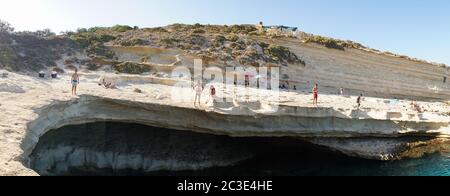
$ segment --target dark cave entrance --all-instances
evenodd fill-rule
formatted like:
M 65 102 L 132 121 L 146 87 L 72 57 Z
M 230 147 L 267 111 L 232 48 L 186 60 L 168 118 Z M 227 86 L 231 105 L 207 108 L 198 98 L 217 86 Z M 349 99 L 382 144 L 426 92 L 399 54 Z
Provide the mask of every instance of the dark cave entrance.
M 113 122 L 98 122 L 87 124 L 68 126 L 53 130 L 41 137 L 39 142 L 30 157 L 31 167 L 42 176 L 212 176 L 363 176 L 448 175 L 449 155 L 437 153 L 420 159 L 411 159 L 399 161 L 373 161 L 349 157 L 312 145 L 297 138 L 277 138 L 273 137 L 261 138 L 255 137 L 239 138 L 159 128 L 136 124 Z
M 300 167 L 308 167 L 312 160 L 316 161 L 326 157 L 339 157 L 343 156 L 316 147 L 295 138 L 237 138 L 159 128 L 136 124 L 113 122 L 97 122 L 87 124 L 67 126 L 59 129 L 50 131 L 42 137 L 30 157 L 32 169 L 42 175 L 97 176 L 166 176 L 175 175 L 214 176 L 229 175 L 233 176 L 291 175 L 291 170 Z

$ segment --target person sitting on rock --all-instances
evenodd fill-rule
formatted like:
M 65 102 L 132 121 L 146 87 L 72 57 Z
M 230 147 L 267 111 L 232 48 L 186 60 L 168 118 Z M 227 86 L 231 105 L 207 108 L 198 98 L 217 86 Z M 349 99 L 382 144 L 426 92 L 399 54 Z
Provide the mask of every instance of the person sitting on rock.
M 420 106 L 420 105 L 416 102 L 415 101 L 413 106 L 416 111 L 416 112 L 421 113 L 425 112 L 424 111 L 424 108 Z
M 211 84 L 210 90 L 209 94 L 210 93 L 208 100 L 204 103 L 207 104 L 212 100 L 214 104 L 215 99 L 216 91 L 215 87 L 212 85 Z
M 108 89 L 117 89 L 116 85 L 115 84 L 111 82 L 108 82 L 104 84 L 105 88 Z
M 117 89 L 117 86 L 113 83 L 115 82 L 110 81 L 106 81 L 108 80 L 103 76 L 102 76 L 99 81 L 98 85 L 101 86 L 105 87 L 107 89 Z

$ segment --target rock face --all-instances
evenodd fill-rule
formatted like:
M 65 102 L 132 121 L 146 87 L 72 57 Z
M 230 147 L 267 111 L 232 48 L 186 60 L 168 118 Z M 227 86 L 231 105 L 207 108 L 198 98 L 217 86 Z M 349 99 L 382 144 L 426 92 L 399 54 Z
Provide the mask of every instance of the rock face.
M 295 39 L 288 39 L 284 40 L 272 40 L 275 44 L 288 50 L 287 55 L 293 54 L 304 62 L 300 63 L 284 63 L 283 65 L 270 63 L 258 63 L 262 66 L 276 66 L 280 67 L 280 75 L 281 79 L 280 84 L 287 83 L 291 90 L 295 84 L 297 89 L 309 92 L 315 83 L 319 84 L 322 92 L 337 93 L 340 88 L 344 88 L 347 93 L 355 95 L 361 93 L 366 96 L 425 100 L 434 99 L 447 100 L 450 93 L 450 84 L 447 78 L 450 78 L 450 72 L 449 68 L 423 62 L 409 60 L 404 58 L 358 49 L 347 49 L 343 50 L 331 49 L 312 43 L 303 43 Z M 125 49 L 116 46 L 116 53 L 120 56 L 134 56 L 135 63 L 139 63 L 138 59 L 145 56 L 145 49 L 138 47 Z M 161 66 L 163 65 L 148 64 L 148 69 L 155 72 L 169 74 L 173 67 Z M 208 59 L 204 66 L 218 66 L 224 70 L 228 66 L 237 66 L 233 63 L 224 64 L 224 61 Z M 183 57 L 180 62 L 183 65 L 191 68 L 193 60 L 196 56 L 187 56 L 182 51 L 178 51 Z M 173 50 L 159 50 L 160 55 L 175 55 Z M 140 52 L 135 50 L 143 50 Z M 255 60 L 252 62 L 259 62 Z
M 19 86 L 14 84 L 4 83 L 0 83 L 0 92 L 18 93 L 25 93 L 25 90 L 23 89 Z
M 427 154 L 444 151 L 450 148 L 450 144 L 449 140 L 441 138 L 425 137 L 411 137 L 391 138 L 369 137 L 364 138 L 348 138 L 344 139 L 340 138 L 320 138 L 312 139 L 311 142 L 318 145 L 325 146 L 335 151 L 337 151 L 353 157 L 359 157 L 368 159 L 383 160 L 399 160 L 405 158 L 419 158 Z
M 306 62 L 306 66 L 292 66 L 281 70 L 282 74 L 286 74 L 290 76 L 290 83 L 299 86 L 307 85 L 312 87 L 313 83 L 317 83 L 324 87 L 331 87 L 335 89 L 343 88 L 373 96 L 395 98 L 430 98 L 447 100 L 450 93 L 450 84 L 447 80 L 450 76 L 450 72 L 449 68 L 421 62 L 413 61 L 398 57 L 391 56 L 379 53 L 365 51 L 360 49 L 347 49 L 344 51 L 333 49 L 329 49 L 323 46 L 309 43 L 307 44 L 298 42 L 294 40 L 281 41 L 277 44 L 283 45 L 288 47 L 302 59 Z
M 418 156 L 407 153 L 418 149 L 410 144 L 420 142 L 432 142 L 429 137 L 417 138 L 410 140 L 401 138 L 416 135 L 433 135 L 432 132 L 444 134 L 449 130 L 448 123 L 426 121 L 418 122 L 398 121 L 383 119 L 365 119 L 360 116 L 349 117 L 331 109 L 303 109 L 285 106 L 279 112 L 272 114 L 260 114 L 250 109 L 241 108 L 232 114 L 225 114 L 217 111 L 209 112 L 192 109 L 161 104 L 144 103 L 91 96 L 84 96 L 74 101 L 56 103 L 44 108 L 38 112 L 42 115 L 28 126 L 29 131 L 22 145 L 27 159 L 26 163 L 31 163 L 28 159 L 43 135 L 52 130 L 69 125 L 90 123 L 104 121 L 136 123 L 154 127 L 190 131 L 215 135 L 225 135 L 235 137 L 295 137 L 353 156 L 382 160 L 390 160 Z M 437 144 L 435 148 L 422 149 L 421 153 L 431 153 L 441 148 Z M 435 143 L 445 143 L 446 139 L 434 140 Z
M 43 136 L 31 156 L 31 167 L 41 175 L 59 175 L 70 174 L 71 170 L 83 168 L 88 173 L 90 168 L 108 169 L 116 173 L 120 171 L 129 169 L 142 172 L 163 171 L 198 170 L 213 167 L 229 166 L 252 157 L 248 142 L 241 142 L 232 138 L 163 129 L 133 124 L 99 122 L 77 126 L 70 126 L 57 130 L 52 131 Z

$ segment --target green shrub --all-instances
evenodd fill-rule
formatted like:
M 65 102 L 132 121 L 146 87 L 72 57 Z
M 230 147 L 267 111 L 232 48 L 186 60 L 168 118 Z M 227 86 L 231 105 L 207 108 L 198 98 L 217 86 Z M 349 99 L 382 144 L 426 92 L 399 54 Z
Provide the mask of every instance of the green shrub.
M 221 35 L 218 35 L 218 37 L 217 35 L 215 39 L 214 37 L 214 42 L 216 42 L 222 44 L 226 41 L 227 41 L 227 37 L 226 39 L 225 36 Z
M 82 33 L 86 33 L 89 31 L 85 28 L 79 28 L 78 30 L 77 28 L 77 33 L 81 34 Z
M 231 42 L 235 42 L 239 40 L 239 36 L 238 36 L 235 34 L 230 34 L 232 35 L 228 35 L 226 38 L 227 40 Z
M 227 28 L 225 31 L 229 33 L 242 34 L 249 34 L 251 32 L 257 31 L 256 27 L 252 25 L 234 25 L 232 26 Z
M 150 61 L 151 57 L 149 56 L 145 56 L 141 58 L 141 62 L 144 63 L 146 63 Z
M 328 48 L 341 50 L 345 50 L 345 48 L 353 48 L 355 49 L 366 48 L 366 47 L 359 43 L 358 43 L 351 41 L 346 41 L 329 38 L 324 37 L 320 36 L 313 36 L 306 38 L 305 42 L 311 42 L 326 46 Z
M 49 38 L 55 36 L 56 34 L 49 29 L 46 29 L 42 30 L 38 30 L 34 32 L 29 32 L 28 31 L 29 35 L 34 36 L 38 38 Z
M 133 39 L 129 40 L 124 40 L 120 42 L 120 45 L 123 46 L 131 46 L 146 45 L 147 43 L 147 42 L 141 39 Z
M 341 50 L 345 50 L 344 46 L 343 46 L 337 42 L 335 41 L 329 41 L 325 43 L 325 45 L 327 48 L 331 48 Z
M 103 56 L 108 58 L 112 58 L 115 56 L 114 52 L 105 47 L 104 43 L 117 39 L 113 36 L 108 34 L 101 34 L 93 32 L 88 31 L 84 32 L 84 30 L 80 31 L 85 33 L 72 33 L 68 38 L 74 42 L 77 46 L 81 48 L 86 49 L 86 52 L 90 55 L 99 56 Z M 92 29 L 92 31 L 94 31 L 98 32 L 99 30 Z
M 191 34 L 189 38 L 190 40 L 189 44 L 199 46 L 204 46 L 207 42 L 208 44 L 208 39 L 206 37 L 199 35 L 195 34 Z
M 322 45 L 323 45 L 328 48 L 342 50 L 344 50 L 344 46 L 337 40 L 320 36 L 310 36 L 312 37 L 308 37 L 305 41 L 307 42 L 311 42 L 316 43 Z
M 78 47 L 83 48 L 87 48 L 91 43 L 91 41 L 87 38 L 86 37 L 79 34 L 73 34 L 69 36 L 69 39 L 73 41 Z
M 164 38 L 160 40 L 160 43 L 167 46 L 172 45 L 179 42 L 180 40 L 173 38 Z
M 103 44 L 99 42 L 97 42 L 92 44 L 87 47 L 86 51 L 89 55 L 100 56 L 106 57 L 111 59 L 114 58 L 115 54 L 113 51 L 108 48 Z
M 155 28 L 145 28 L 144 31 L 153 33 L 154 32 L 161 32 L 163 33 L 168 32 L 165 28 L 159 27 Z
M 133 30 L 133 28 L 129 26 L 125 25 L 116 25 L 112 27 L 112 30 L 116 32 L 125 32 L 131 30 Z
M 210 33 L 221 33 L 223 28 L 222 26 L 214 25 L 206 25 L 205 28 L 206 31 Z
M 11 33 L 15 30 L 14 29 L 8 22 L 0 20 L 0 33 Z
M 117 38 L 111 35 L 106 34 L 102 34 L 100 35 L 96 35 L 94 38 L 96 41 L 104 43 L 109 42 L 116 39 Z
M 89 63 L 87 64 L 86 65 L 87 69 L 91 71 L 97 71 L 100 67 L 101 69 L 102 65 L 94 63 Z
M 183 30 L 186 25 L 177 23 L 173 24 L 168 27 L 174 30 L 177 31 Z
M 13 69 L 14 71 L 16 67 L 15 67 L 18 60 L 18 58 L 14 50 L 8 45 L 1 43 L 0 44 L 0 68 L 3 68 L 12 71 Z
M 140 74 L 151 71 L 151 67 L 150 66 L 134 63 L 129 62 L 125 62 L 114 66 L 114 69 L 119 72 L 121 73 L 134 74 Z
M 192 32 L 195 34 L 202 34 L 206 33 L 206 31 L 202 29 L 196 29 Z
M 273 62 L 286 62 L 296 64 L 301 64 L 305 65 L 305 62 L 297 57 L 296 55 L 289 50 L 289 48 L 281 46 L 270 46 L 265 50 L 265 54 L 269 56 Z
M 368 48 L 362 45 L 362 44 L 351 41 L 344 41 L 340 44 L 343 44 L 341 45 L 347 48 L 355 48 L 353 49 Z
M 198 23 L 197 23 L 193 25 L 193 27 L 198 29 L 199 28 L 203 28 L 204 26 Z
M 107 30 L 107 28 L 103 27 L 93 27 L 91 28 L 90 28 L 86 31 L 93 33 L 97 33 L 98 32 Z

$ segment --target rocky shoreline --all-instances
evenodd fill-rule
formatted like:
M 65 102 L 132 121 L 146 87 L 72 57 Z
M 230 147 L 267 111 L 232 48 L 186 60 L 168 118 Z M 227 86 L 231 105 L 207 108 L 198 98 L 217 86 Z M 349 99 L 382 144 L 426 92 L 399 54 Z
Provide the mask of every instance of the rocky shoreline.
M 231 27 L 175 25 L 159 29 L 140 29 L 119 31 L 109 28 L 82 30 L 62 36 L 68 43 L 56 46 L 68 49 L 47 57 L 36 68 L 29 64 L 30 49 L 19 58 L 15 58 L 4 67 L 16 72 L 2 70 L 0 81 L 0 143 L 0 175 L 39 175 L 32 168 L 31 156 L 43 137 L 55 130 L 71 126 L 102 122 L 130 123 L 159 128 L 235 138 L 291 138 L 353 157 L 382 161 L 421 157 L 426 154 L 448 149 L 450 134 L 450 106 L 447 102 L 450 90 L 447 80 L 448 68 L 423 62 L 366 51 L 352 46 L 345 42 L 336 42 L 350 47 L 342 50 L 330 48 L 319 44 L 334 40 L 318 38 L 309 43 L 290 37 L 267 37 L 264 33 L 254 35 L 255 28 L 247 26 L 235 26 Z M 266 73 L 266 77 L 274 76 L 283 88 L 280 92 L 249 87 L 235 81 L 235 85 L 220 83 L 212 83 L 228 102 L 217 102 L 195 107 L 193 103 L 192 77 L 184 74 L 173 76 L 172 70 L 181 67 L 192 72 L 195 68 L 193 63 L 200 60 L 204 63 L 204 68 L 215 68 L 220 71 L 232 71 L 230 75 L 223 75 L 227 81 L 251 76 L 247 73 L 265 66 L 280 70 L 279 77 Z M 74 69 L 78 69 L 81 76 L 78 97 L 70 94 L 71 76 Z M 19 34 L 3 33 L 9 37 L 5 46 L 10 46 L 10 55 L 14 56 L 24 50 L 23 45 L 18 45 L 13 38 Z M 318 107 L 313 107 L 310 90 L 315 83 L 320 83 L 320 97 Z M 37 78 L 36 69 L 43 69 L 44 73 L 57 71 L 57 78 Z M 357 96 L 362 93 L 366 96 L 360 109 L 354 107 Z M 60 37 L 51 36 L 47 38 L 38 38 L 40 42 L 57 42 Z M 173 90 L 179 90 L 177 96 L 188 98 L 185 102 L 173 99 Z M 83 149 L 79 154 L 99 153 L 90 149 Z M 178 33 L 185 35 L 179 40 L 173 40 Z M 345 88 L 344 95 L 336 92 L 341 88 Z M 208 97 L 208 92 L 204 89 L 203 98 Z M 143 39 L 130 43 L 137 36 Z M 84 47 L 70 45 L 85 43 Z M 204 165 L 218 165 L 206 161 Z M 50 44 L 46 48 L 58 49 Z M 237 68 L 242 68 L 245 72 L 237 72 Z M 67 145 L 72 153 L 73 145 Z M 55 62 L 49 66 L 45 61 Z M 204 33 L 201 28 L 208 28 Z
M 287 102 L 279 106 L 278 112 L 270 114 L 264 112 L 262 105 L 271 103 L 262 103 L 255 105 L 241 105 L 223 108 L 223 104 L 201 108 L 194 108 L 191 103 L 172 103 L 169 97 L 170 93 L 166 85 L 146 83 L 132 83 L 118 89 L 107 89 L 97 85 L 96 77 L 85 75 L 81 85 L 79 97 L 72 97 L 67 89 L 68 79 L 65 75 L 56 80 L 44 80 L 20 74 L 9 73 L 8 79 L 2 79 L 22 87 L 25 92 L 2 92 L 1 108 L 3 112 L 0 125 L 2 136 L 0 144 L 0 167 L 1 175 L 36 175 L 30 168 L 29 157 L 40 140 L 48 131 L 67 126 L 103 121 L 134 123 L 156 127 L 197 132 L 214 135 L 224 135 L 234 137 L 288 137 L 297 138 L 352 156 L 380 160 L 395 160 L 438 151 L 441 147 L 438 143 L 445 144 L 449 135 L 448 117 L 438 115 L 433 119 L 414 117 L 398 112 L 402 115 L 389 116 L 387 111 L 367 111 L 363 113 L 355 113 L 354 109 L 340 109 L 327 107 L 325 103 L 319 108 L 307 107 Z M 142 89 L 143 93 L 134 92 L 135 87 Z M 412 137 L 414 140 L 405 140 L 404 137 Z M 281 92 L 281 98 L 286 94 L 290 92 Z

